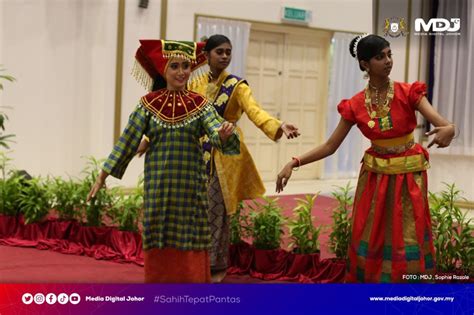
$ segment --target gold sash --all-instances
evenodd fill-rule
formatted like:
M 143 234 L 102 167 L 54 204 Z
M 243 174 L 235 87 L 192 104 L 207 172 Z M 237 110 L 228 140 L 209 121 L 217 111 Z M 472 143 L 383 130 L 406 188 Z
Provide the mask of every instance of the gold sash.
M 364 168 L 369 171 L 384 174 L 400 174 L 423 171 L 428 169 L 430 167 L 429 163 L 426 159 L 424 154 L 419 154 L 407 156 L 394 157 L 388 158 L 376 157 L 366 152 L 364 155 L 363 160 Z M 372 148 L 375 152 L 383 154 L 394 153 L 401 153 L 411 148 L 414 144 L 414 137 L 413 133 L 401 137 L 386 139 L 372 140 Z
M 379 139 L 371 141 L 373 150 L 380 154 L 389 154 L 400 153 L 404 152 L 409 149 L 414 145 L 414 136 L 413 132 L 401 137 L 386 139 Z

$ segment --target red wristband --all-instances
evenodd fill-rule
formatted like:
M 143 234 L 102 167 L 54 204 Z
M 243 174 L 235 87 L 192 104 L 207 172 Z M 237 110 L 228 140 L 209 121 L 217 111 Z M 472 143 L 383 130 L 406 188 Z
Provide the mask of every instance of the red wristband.
M 297 166 L 292 168 L 294 169 L 292 170 L 297 171 L 301 165 L 301 160 L 297 157 L 292 157 L 292 160 L 296 160 L 297 162 Z

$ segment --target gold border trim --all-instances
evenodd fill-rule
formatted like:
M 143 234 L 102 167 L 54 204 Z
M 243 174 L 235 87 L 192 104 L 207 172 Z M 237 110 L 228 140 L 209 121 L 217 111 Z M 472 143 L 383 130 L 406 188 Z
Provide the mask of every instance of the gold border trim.
M 375 14 L 374 21 L 375 25 L 373 25 L 373 34 L 378 34 L 378 30 L 379 16 L 379 9 L 380 5 L 379 0 L 374 0 L 372 3 L 374 9 L 375 7 Z
M 406 38 L 406 42 L 405 63 L 405 71 L 404 82 L 408 82 L 409 77 L 409 73 L 410 53 L 410 45 L 411 33 L 411 29 L 409 29 L 408 35 Z M 407 9 L 407 19 L 410 26 L 411 28 L 411 23 L 412 23 L 411 19 L 412 13 L 412 0 L 408 0 Z
M 168 5 L 168 0 L 161 0 L 160 20 L 160 38 L 164 39 L 166 38 L 167 30 L 167 25 Z
M 418 65 L 417 80 L 420 81 L 421 81 L 421 64 L 423 41 L 421 36 L 420 35 L 419 42 L 419 48 L 418 61 Z M 420 16 L 422 17 L 426 16 L 424 14 L 424 2 L 425 1 L 421 0 Z
M 121 117 L 122 97 L 123 75 L 123 66 L 124 44 L 125 13 L 125 0 L 119 0 L 118 4 L 117 29 L 116 63 L 115 91 L 114 114 L 114 143 L 118 141 L 120 135 L 121 129 Z

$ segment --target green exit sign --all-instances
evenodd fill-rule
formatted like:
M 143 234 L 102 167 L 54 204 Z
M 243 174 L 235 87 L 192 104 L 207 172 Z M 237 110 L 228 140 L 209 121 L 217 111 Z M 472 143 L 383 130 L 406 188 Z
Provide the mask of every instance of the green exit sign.
M 311 15 L 312 17 L 311 11 L 303 9 L 288 7 L 283 7 L 282 10 L 282 20 L 288 22 L 304 23 L 306 24 L 310 22 L 311 20 Z

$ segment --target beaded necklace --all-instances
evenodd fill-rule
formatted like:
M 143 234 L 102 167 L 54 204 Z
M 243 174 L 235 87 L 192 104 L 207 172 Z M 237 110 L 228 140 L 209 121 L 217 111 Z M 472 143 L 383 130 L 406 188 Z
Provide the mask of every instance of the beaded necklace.
M 370 119 L 367 124 L 369 128 L 374 128 L 375 124 L 374 118 L 377 118 L 379 123 L 380 131 L 386 131 L 392 129 L 393 125 L 390 112 L 390 106 L 393 99 L 394 93 L 394 81 L 390 80 L 385 101 L 381 105 L 380 95 L 378 89 L 368 84 L 365 89 L 365 105 Z M 372 103 L 370 89 L 371 88 L 375 89 L 376 99 L 376 108 L 374 111 L 372 108 Z

